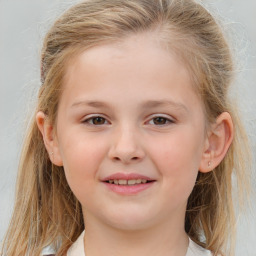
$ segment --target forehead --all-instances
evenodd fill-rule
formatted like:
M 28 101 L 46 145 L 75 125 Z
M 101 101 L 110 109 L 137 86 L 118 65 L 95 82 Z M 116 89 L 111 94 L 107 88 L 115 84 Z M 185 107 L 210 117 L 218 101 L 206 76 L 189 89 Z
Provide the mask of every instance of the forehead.
M 179 67 L 179 73 L 183 73 L 182 76 L 187 78 L 189 83 L 192 83 L 187 66 L 183 58 L 175 51 L 170 49 L 167 44 L 160 38 L 159 34 L 152 32 L 143 32 L 145 33 L 134 34 L 113 42 L 109 42 L 89 48 L 85 50 L 80 49 L 76 55 L 68 62 L 67 62 L 64 82 L 68 85 L 68 80 L 72 78 L 72 74 L 78 70 L 78 66 L 86 66 L 90 68 L 95 68 L 100 73 L 106 70 L 110 65 L 118 63 L 119 66 L 125 65 L 126 71 L 129 72 L 133 71 L 130 75 L 133 76 L 134 70 L 134 65 L 138 66 L 138 72 L 147 69 L 155 70 L 155 74 L 161 69 L 163 74 L 164 72 L 169 73 L 170 63 Z M 105 65 L 104 69 L 101 68 Z M 159 65 L 160 62 L 163 65 Z

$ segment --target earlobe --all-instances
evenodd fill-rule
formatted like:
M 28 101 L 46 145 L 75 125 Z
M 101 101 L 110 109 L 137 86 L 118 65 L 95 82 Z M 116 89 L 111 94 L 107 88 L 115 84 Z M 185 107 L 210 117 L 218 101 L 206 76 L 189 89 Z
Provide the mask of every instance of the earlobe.
M 49 157 L 52 163 L 58 166 L 62 166 L 63 164 L 59 149 L 58 142 L 56 135 L 55 135 L 53 127 L 51 123 L 50 124 L 48 119 L 47 121 L 47 116 L 41 111 L 39 111 L 36 116 L 36 120 L 38 128 L 40 131 L 42 135 L 45 146 L 47 151 L 48 151 Z
M 208 132 L 208 135 L 206 139 L 205 146 L 199 169 L 199 171 L 204 173 L 209 172 L 219 165 L 224 158 L 232 142 L 234 134 L 232 118 L 228 112 L 224 112 L 218 116 L 215 123 L 213 124 Z

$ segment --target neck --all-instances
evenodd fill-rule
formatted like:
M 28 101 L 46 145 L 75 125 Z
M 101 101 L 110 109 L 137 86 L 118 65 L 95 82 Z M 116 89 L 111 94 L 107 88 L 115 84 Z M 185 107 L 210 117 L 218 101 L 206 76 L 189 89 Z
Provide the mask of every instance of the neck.
M 98 221 L 91 216 L 87 212 L 85 239 L 85 248 L 86 256 L 129 256 L 131 255 L 136 256 L 185 256 L 188 246 L 188 237 L 184 230 L 184 218 L 179 222 L 170 220 L 168 223 L 159 224 L 149 228 L 138 230 L 121 230 L 117 228 L 114 228 Z

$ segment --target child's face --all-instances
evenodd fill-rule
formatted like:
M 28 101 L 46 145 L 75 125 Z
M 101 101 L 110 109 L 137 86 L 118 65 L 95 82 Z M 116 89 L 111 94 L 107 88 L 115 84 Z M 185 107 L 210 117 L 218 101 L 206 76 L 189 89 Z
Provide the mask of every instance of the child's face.
M 93 219 L 122 229 L 138 229 L 173 221 L 183 228 L 186 205 L 187 199 L 193 189 L 206 144 L 205 131 L 205 121 L 202 104 L 192 88 L 189 73 L 179 59 L 165 50 L 149 35 L 137 35 L 125 40 L 123 43 L 100 46 L 87 50 L 76 58 L 68 67 L 63 94 L 60 101 L 57 120 L 57 140 L 59 151 L 59 157 L 63 163 L 67 180 L 73 192 L 81 203 L 89 222 Z M 147 178 L 151 183 L 132 185 L 117 185 L 108 183 L 108 180 L 119 179 L 120 183 L 125 182 L 134 183 Z

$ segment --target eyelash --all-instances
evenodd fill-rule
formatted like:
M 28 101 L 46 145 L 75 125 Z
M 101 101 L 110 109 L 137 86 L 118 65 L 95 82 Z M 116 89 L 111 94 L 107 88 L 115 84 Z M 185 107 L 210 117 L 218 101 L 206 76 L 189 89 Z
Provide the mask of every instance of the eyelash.
M 107 123 L 109 123 L 106 118 L 105 118 L 101 116 L 93 116 L 91 117 L 90 117 L 82 121 L 82 123 L 83 123 L 94 126 L 98 126 L 105 125 L 107 120 Z M 97 124 L 93 123 L 93 121 L 97 119 L 97 118 L 103 120 L 104 122 L 105 123 Z
M 155 116 L 148 121 L 149 124 L 152 120 L 154 122 L 154 120 L 159 119 L 162 121 L 164 121 L 164 123 L 162 124 L 154 124 L 156 123 L 150 124 L 152 125 L 161 126 L 165 126 L 170 124 L 175 123 L 174 120 L 167 117 L 166 117 L 159 115 L 160 116 Z
M 159 115 L 160 116 L 155 116 L 150 119 L 150 120 L 145 123 L 147 123 L 151 125 L 160 126 L 165 126 L 169 124 L 175 123 L 176 122 L 172 119 Z M 99 116 L 93 116 L 86 119 L 81 122 L 83 123 L 94 126 L 100 126 L 111 123 L 109 122 L 108 122 L 106 118 L 98 115 Z M 94 121 L 100 121 L 96 119 L 99 119 L 104 122 L 103 123 L 97 124 L 94 123 Z M 161 121 L 165 123 L 160 124 L 156 124 L 154 121 L 158 120 L 156 119 L 161 119 L 157 121 Z M 155 123 L 150 123 L 152 121 Z

